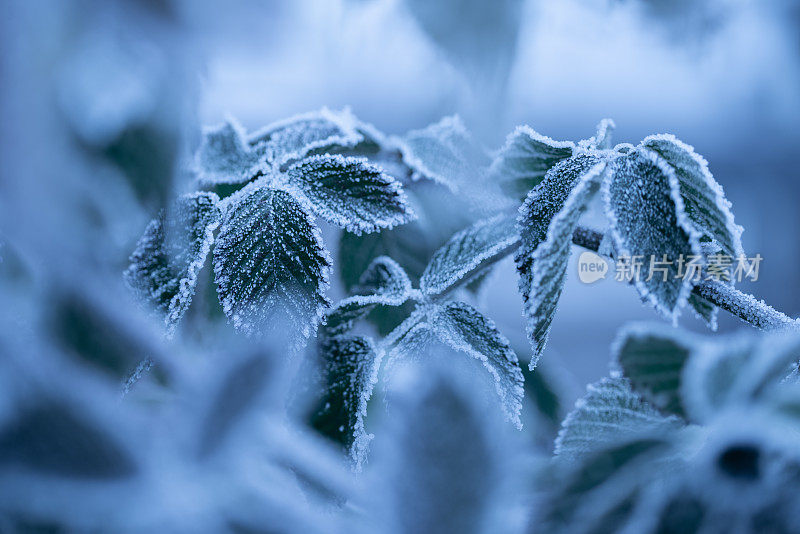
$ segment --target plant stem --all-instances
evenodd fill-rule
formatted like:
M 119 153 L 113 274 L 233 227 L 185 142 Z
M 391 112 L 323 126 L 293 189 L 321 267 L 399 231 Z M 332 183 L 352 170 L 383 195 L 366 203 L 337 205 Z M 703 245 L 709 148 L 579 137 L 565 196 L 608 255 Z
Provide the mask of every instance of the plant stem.
M 763 300 L 758 300 L 753 296 L 738 290 L 723 282 L 714 280 L 701 280 L 693 289 L 693 293 L 700 297 L 738 317 L 745 322 L 763 330 L 771 330 L 791 328 L 796 328 L 800 325 L 797 321 L 767 305 Z M 573 243 L 584 248 L 597 252 L 604 235 L 594 230 L 580 226 L 573 232 Z

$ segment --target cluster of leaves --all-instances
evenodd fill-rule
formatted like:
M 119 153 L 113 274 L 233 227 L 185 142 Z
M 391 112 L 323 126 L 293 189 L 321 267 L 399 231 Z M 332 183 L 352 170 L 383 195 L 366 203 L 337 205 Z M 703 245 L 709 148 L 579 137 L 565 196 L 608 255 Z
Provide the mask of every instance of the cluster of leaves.
M 434 341 L 482 361 L 494 380 L 508 419 L 519 427 L 524 382 L 516 354 L 492 321 L 459 297 L 461 287 L 477 287 L 498 260 L 514 253 L 532 349 L 531 371 L 542 354 L 564 284 L 573 236 L 595 197 L 600 196 L 608 222 L 607 254 L 661 258 L 669 265 L 667 276 L 634 280 L 641 298 L 674 322 L 686 304 L 714 327 L 717 308 L 691 292 L 696 278 L 679 276 L 679 259 L 717 252 L 741 256 L 741 228 L 734 223 L 730 205 L 703 158 L 671 135 L 648 136 L 637 146 L 611 143 L 612 121 L 602 120 L 594 137 L 579 142 L 555 141 L 524 126 L 517 128 L 494 155 L 476 144 L 459 120 L 453 117 L 401 137 L 388 137 L 346 112 L 321 111 L 280 122 L 248 136 L 233 121 L 206 131 L 194 162 L 199 185 L 210 189 L 181 197 L 174 208 L 152 221 L 132 256 L 127 281 L 164 311 L 171 332 L 188 308 L 197 284 L 198 275 L 213 244 L 215 278 L 223 311 L 236 328 L 249 334 L 268 335 L 270 325 L 289 325 L 299 346 L 325 320 L 317 345 L 323 372 L 319 409 L 312 416 L 313 427 L 346 446 L 357 466 L 363 462 L 371 435 L 364 430 L 367 406 L 380 375 L 388 375 L 397 362 L 414 358 Z M 492 214 L 464 227 L 443 242 L 419 237 L 425 233 L 410 222 L 417 215 L 405 193 L 421 182 L 442 186 L 452 197 L 478 195 Z M 331 264 L 312 214 L 344 229 L 339 249 L 341 278 L 350 295 L 333 307 L 325 296 Z M 358 321 L 372 319 L 382 337 L 379 341 L 357 332 Z M 434 210 L 418 209 L 424 218 Z M 510 211 L 522 199 L 517 215 Z
M 759 336 L 749 333 L 711 339 L 659 325 L 637 324 L 622 330 L 614 351 L 614 370 L 611 377 L 589 386 L 587 393 L 566 418 L 556 442 L 556 456 L 546 480 L 550 482 L 537 510 L 535 531 L 562 532 L 792 532 L 800 528 L 796 515 L 800 474 L 798 402 L 800 395 L 796 366 L 800 360 L 800 338 L 795 334 L 772 334 Z

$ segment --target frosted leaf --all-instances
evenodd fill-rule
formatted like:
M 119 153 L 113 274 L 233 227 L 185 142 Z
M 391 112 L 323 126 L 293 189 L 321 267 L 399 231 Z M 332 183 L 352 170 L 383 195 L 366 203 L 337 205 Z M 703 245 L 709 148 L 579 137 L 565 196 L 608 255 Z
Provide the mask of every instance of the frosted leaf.
M 442 247 L 434 253 L 420 280 L 420 290 L 427 295 L 438 295 L 448 290 L 460 280 L 472 278 L 485 264 L 505 255 L 508 250 L 517 246 L 519 239 L 514 218 L 503 215 L 499 215 L 491 218 L 482 220 L 457 233 Z
M 440 340 L 452 348 L 466 353 L 482 362 L 484 366 L 494 378 L 496 390 L 501 400 L 507 419 L 521 429 L 520 415 L 522 398 L 524 394 L 523 386 L 524 380 L 517 358 L 508 341 L 498 330 L 495 323 L 467 304 L 460 302 L 451 302 L 441 307 L 431 321 L 436 328 Z
M 775 334 L 761 337 L 743 334 L 730 337 L 721 342 L 708 343 L 696 350 L 685 367 L 681 389 L 687 412 L 692 420 L 703 422 L 715 417 L 719 412 L 737 406 L 747 405 L 772 394 L 800 359 L 800 339 L 792 335 Z
M 399 306 L 406 302 L 412 295 L 412 288 L 410 280 L 404 270 L 393 260 L 386 256 L 380 256 L 374 260 L 362 275 L 357 286 L 352 291 L 353 295 L 342 300 L 334 309 L 329 312 L 326 324 L 326 329 L 330 334 L 339 333 L 350 329 L 353 322 L 363 317 L 371 311 L 376 305 Z
M 508 341 L 497 329 L 494 323 L 469 305 L 459 302 L 451 302 L 440 306 L 436 305 L 419 309 L 393 332 L 385 341 L 387 345 L 394 345 L 387 359 L 387 368 L 393 367 L 400 360 L 409 359 L 414 360 L 434 340 L 438 340 L 456 351 L 462 352 L 480 361 L 494 379 L 496 392 L 500 398 L 502 406 L 508 420 L 521 429 L 520 414 L 524 380 L 517 358 Z
M 195 292 L 198 274 L 204 264 L 214 239 L 213 234 L 219 224 L 221 216 L 216 193 L 200 192 L 180 197 L 168 213 L 162 213 L 149 224 L 130 258 L 130 265 L 124 274 L 126 281 L 132 288 L 166 314 L 165 321 L 168 333 L 172 333 L 188 308 Z
M 490 175 L 509 195 L 522 198 L 542 180 L 547 172 L 559 162 L 572 156 L 575 145 L 570 141 L 560 142 L 539 134 L 527 126 L 519 126 L 507 139 L 504 147 L 500 149 L 493 162 L 490 169 Z
M 718 315 L 719 311 L 718 307 L 712 304 L 705 299 L 693 293 L 688 297 L 688 302 L 696 316 L 704 322 L 712 331 L 716 331 L 718 327 Z
M 565 418 L 555 444 L 555 454 L 563 459 L 572 460 L 584 456 L 604 447 L 644 434 L 659 435 L 675 431 L 683 425 L 677 417 L 665 417 L 632 391 L 627 380 L 619 378 L 606 378 L 588 386 L 586 395 L 576 402 L 574 410 Z
M 313 207 L 315 213 L 329 222 L 355 233 L 374 232 L 383 228 L 387 229 L 408 222 L 415 217 L 399 182 L 383 173 L 381 169 L 368 163 L 366 159 L 346 157 L 339 155 L 319 155 L 309 157 L 289 167 L 286 174 L 291 184 L 299 188 Z
M 648 136 L 642 142 L 642 146 L 655 152 L 673 168 L 677 177 L 686 213 L 698 231 L 711 238 L 721 247 L 724 253 L 735 258 L 744 254 L 741 241 L 742 227 L 735 224 L 730 202 L 726 198 L 722 188 L 713 177 L 709 170 L 707 161 L 691 147 L 669 134 Z
M 355 468 L 359 471 L 366 458 L 369 443 L 373 436 L 365 431 L 364 420 L 367 413 L 367 406 L 378 377 L 378 370 L 380 366 L 380 354 L 370 339 L 360 336 L 336 336 L 325 339 L 320 348 L 320 354 L 323 359 L 323 370 L 325 393 L 320 402 L 318 410 L 312 417 L 312 425 L 324 435 L 344 445 L 351 457 Z
M 244 132 L 240 125 L 231 119 L 219 126 L 204 129 L 201 143 L 195 155 L 195 169 L 201 184 L 235 184 L 247 182 L 259 173 L 261 161 L 261 155 L 253 151 L 246 141 Z
M 291 327 L 303 337 L 308 337 L 315 329 L 325 309 L 329 304 L 324 294 L 329 284 L 330 258 L 323 246 L 320 234 L 311 217 L 293 197 L 285 191 L 268 189 L 255 182 L 233 196 L 221 227 L 214 255 L 214 272 L 223 311 L 236 328 L 248 334 L 253 334 L 277 319 L 291 321 Z
M 403 161 L 418 175 L 446 186 L 453 192 L 478 181 L 484 169 L 488 167 L 489 161 L 483 150 L 472 138 L 458 116 L 450 116 L 424 129 L 410 131 L 403 138 L 396 141 L 403 157 Z
M 681 272 L 681 257 L 686 263 L 694 256 L 701 256 L 700 236 L 686 213 L 675 171 L 658 156 L 650 151 L 638 150 L 615 160 L 611 165 L 612 173 L 611 179 L 604 182 L 603 194 L 610 226 L 616 249 L 620 257 L 635 258 L 648 263 L 642 266 L 640 275 L 633 277 L 633 282 L 643 300 L 649 302 L 657 311 L 676 322 L 695 282 L 694 276 L 686 276 L 686 270 Z M 663 262 L 666 257 L 666 262 L 658 266 L 665 271 L 655 273 L 649 281 L 647 275 L 650 260 Z
M 623 374 L 629 380 L 633 390 L 649 403 L 666 413 L 686 417 L 681 391 L 684 370 L 692 351 L 700 341 L 689 333 L 659 324 L 644 324 L 625 327 L 618 337 L 613 350 L 613 358 Z
M 598 190 L 605 165 L 598 157 L 583 154 L 556 164 L 530 193 L 520 209 L 518 223 L 521 239 L 521 245 L 515 257 L 519 277 L 519 290 L 522 295 L 528 336 L 534 350 L 530 364 L 531 370 L 535 367 L 545 347 L 551 325 L 565 281 L 573 231 L 591 199 Z
M 358 127 L 359 123 L 347 108 L 340 111 L 334 111 L 324 108 L 317 112 L 305 113 L 272 124 L 252 134 L 247 141 L 254 152 L 261 154 L 269 161 L 276 164 L 281 164 L 291 160 L 300 159 L 314 151 L 346 147 L 353 147 L 366 139 Z

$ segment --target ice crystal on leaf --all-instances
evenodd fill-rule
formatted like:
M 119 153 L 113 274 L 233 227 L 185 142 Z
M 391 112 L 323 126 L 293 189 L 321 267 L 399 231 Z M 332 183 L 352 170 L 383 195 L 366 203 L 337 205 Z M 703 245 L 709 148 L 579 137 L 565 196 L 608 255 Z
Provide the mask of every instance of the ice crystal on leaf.
M 328 314 L 326 329 L 331 334 L 349 330 L 354 322 L 369 313 L 376 305 L 399 306 L 406 302 L 412 295 L 412 288 L 411 283 L 407 275 L 400 265 L 387 256 L 380 256 L 374 260 L 361 276 L 359 283 L 352 291 L 353 295 L 340 301 Z
M 421 307 L 388 336 L 385 343 L 394 347 L 388 353 L 387 368 L 391 368 L 404 359 L 416 359 L 432 341 L 436 340 L 455 350 L 466 354 L 480 361 L 494 379 L 496 392 L 500 398 L 506 417 L 518 427 L 521 427 L 520 415 L 523 392 L 523 377 L 517 358 L 508 341 L 498 330 L 494 323 L 472 307 L 462 302 L 450 302 L 442 305 L 430 305 Z
M 313 332 L 329 303 L 325 295 L 329 282 L 330 260 L 323 246 L 319 230 L 301 204 L 285 191 L 270 189 L 255 183 L 236 194 L 227 210 L 214 251 L 214 270 L 220 298 L 224 312 L 237 328 L 248 334 L 257 333 L 276 317 L 289 317 L 293 326 L 304 339 Z
M 205 129 L 203 133 L 203 138 L 195 156 L 195 168 L 198 174 L 199 181 L 203 184 L 234 184 L 249 181 L 257 174 L 261 157 L 251 149 L 246 140 L 244 132 L 240 125 L 230 120 L 219 126 Z
M 562 161 L 548 171 L 541 183 L 532 190 L 520 209 L 518 221 L 521 243 L 515 259 L 519 275 L 519 288 L 523 298 L 528 335 L 534 350 L 530 365 L 532 370 L 543 351 L 566 277 L 566 271 L 570 255 L 572 234 L 589 202 L 598 190 L 606 164 L 598 157 L 584 154 Z
M 509 135 L 504 146 L 498 153 L 490 168 L 490 176 L 501 185 L 506 192 L 515 197 L 523 197 L 541 181 L 549 170 L 559 162 L 572 156 L 575 147 L 574 143 L 568 141 L 560 142 L 539 134 L 527 126 L 519 126 L 513 133 Z
M 651 277 L 633 272 L 632 280 L 642 299 L 648 302 L 667 317 L 676 320 L 696 280 L 696 276 L 687 273 L 685 266 L 692 257 L 701 257 L 700 234 L 687 215 L 675 171 L 656 154 L 645 150 L 638 150 L 615 159 L 611 166 L 612 177 L 604 183 L 604 199 L 617 254 L 633 263 L 636 258 L 649 263 L 641 268 L 646 274 L 651 260 L 661 262 L 660 267 L 664 270 Z
M 427 295 L 437 295 L 446 291 L 460 280 L 472 278 L 485 264 L 494 258 L 506 255 L 509 249 L 516 246 L 519 240 L 515 220 L 511 217 L 500 215 L 482 220 L 457 233 L 442 247 L 434 253 L 420 279 L 420 290 Z
M 359 470 L 366 458 L 369 443 L 373 436 L 365 431 L 364 422 L 367 411 L 367 405 L 378 377 L 378 371 L 380 364 L 380 353 L 370 339 L 360 336 L 341 335 L 323 339 L 321 349 L 325 393 L 312 419 L 312 425 L 323 434 L 343 444 L 350 454 L 355 466 Z
M 289 182 L 300 189 L 318 216 L 353 233 L 374 232 L 384 228 L 388 229 L 412 220 L 414 216 L 399 182 L 383 173 L 381 169 L 360 158 L 344 157 L 340 155 L 322 155 L 308 157 L 292 165 L 286 172 Z
M 564 421 L 555 444 L 555 454 L 562 459 L 573 459 L 586 455 L 603 446 L 615 443 L 639 434 L 651 433 L 655 431 L 666 433 L 682 426 L 679 419 L 664 416 L 634 393 L 626 380 L 619 378 L 607 378 L 587 387 L 587 394 L 577 402 L 575 408 Z
M 130 265 L 124 274 L 128 284 L 166 314 L 165 321 L 168 332 L 172 333 L 189 306 L 196 289 L 198 273 L 202 268 L 214 240 L 213 232 L 219 224 L 221 214 L 218 205 L 219 198 L 213 193 L 201 192 L 180 197 L 168 212 L 163 212 L 149 224 L 130 258 Z
M 800 486 L 800 457 L 797 453 L 800 421 L 792 407 L 800 397 L 797 384 L 786 377 L 800 354 L 797 334 L 735 335 L 717 341 L 657 325 L 642 324 L 628 327 L 620 335 L 616 350 L 617 366 L 625 376 L 604 380 L 592 386 L 564 422 L 557 444 L 558 457 L 572 460 L 555 464 L 557 475 L 535 521 L 551 532 L 680 532 L 693 531 L 714 532 L 779 530 L 792 531 L 800 526 L 790 510 L 797 505 L 797 490 Z
M 402 153 L 404 162 L 415 171 L 417 176 L 426 178 L 446 186 L 453 191 L 458 191 L 465 187 L 474 186 L 489 163 L 489 159 L 482 149 L 472 138 L 458 116 L 451 116 L 420 130 L 411 131 L 396 141 Z
M 730 202 L 726 198 L 721 186 L 715 180 L 709 170 L 707 161 L 695 152 L 693 148 L 671 135 L 663 134 L 646 137 L 642 142 L 642 146 L 655 152 L 673 168 L 678 181 L 685 211 L 697 230 L 715 241 L 722 249 L 723 253 L 735 258 L 744 254 L 741 241 L 742 227 L 735 224 Z
M 338 148 L 351 148 L 366 140 L 365 134 L 370 130 L 364 127 L 347 108 L 337 112 L 324 108 L 317 112 L 306 113 L 274 123 L 252 134 L 249 138 L 248 143 L 254 152 L 261 154 L 271 163 L 280 164 L 305 157 L 314 151 L 325 152 Z

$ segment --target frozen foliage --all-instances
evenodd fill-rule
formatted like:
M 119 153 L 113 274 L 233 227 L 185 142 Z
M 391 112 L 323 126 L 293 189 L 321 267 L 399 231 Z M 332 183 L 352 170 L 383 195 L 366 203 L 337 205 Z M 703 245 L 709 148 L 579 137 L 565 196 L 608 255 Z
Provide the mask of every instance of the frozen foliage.
M 359 280 L 359 284 L 352 291 L 353 295 L 340 301 L 328 314 L 327 318 L 326 331 L 332 334 L 349 330 L 355 321 L 362 318 L 372 310 L 376 305 L 399 306 L 406 302 L 412 295 L 412 288 L 410 280 L 404 270 L 393 260 L 386 256 L 380 256 L 374 260 L 364 272 Z
M 693 148 L 668 134 L 646 137 L 640 145 L 654 151 L 674 169 L 687 215 L 697 230 L 715 241 L 726 255 L 736 258 L 744 254 L 741 241 L 742 227 L 735 224 L 730 202 L 726 198 L 722 189 L 709 171 L 707 161 L 695 152 Z
M 313 151 L 355 146 L 366 138 L 356 128 L 358 122 L 348 110 L 333 112 L 325 108 L 319 112 L 303 114 L 271 125 L 249 136 L 245 133 L 243 128 L 231 119 L 219 126 L 205 129 L 201 143 L 195 155 L 195 169 L 201 184 L 234 184 L 246 182 L 266 172 L 271 167 L 302 158 Z
M 620 255 L 630 258 L 637 256 L 667 262 L 659 266 L 664 269 L 648 280 L 646 276 L 634 276 L 633 281 L 641 297 L 667 317 L 675 320 L 686 302 L 694 282 L 693 277 L 680 272 L 680 258 L 687 262 L 690 256 L 700 256 L 700 234 L 686 214 L 684 202 L 680 194 L 678 180 L 674 169 L 657 156 L 648 151 L 638 150 L 614 160 L 612 167 L 613 178 L 604 184 L 604 198 L 616 250 Z
M 325 292 L 329 283 L 330 261 L 320 239 L 320 231 L 312 219 L 311 212 L 354 233 L 374 232 L 406 223 L 415 217 L 399 182 L 365 159 L 315 152 L 374 144 L 379 154 L 386 139 L 369 125 L 360 123 L 347 111 L 336 113 L 325 110 L 274 124 L 248 138 L 233 122 L 206 131 L 195 160 L 195 168 L 201 184 L 211 185 L 251 183 L 220 202 L 214 193 L 195 193 L 186 199 L 213 199 L 214 218 L 202 212 L 202 220 L 194 221 L 187 214 L 169 221 L 170 226 L 195 235 L 191 250 L 173 259 L 174 251 L 163 250 L 163 217 L 151 223 L 132 258 L 128 276 L 134 286 L 159 307 L 169 306 L 167 324 L 171 332 L 188 307 L 197 281 L 197 275 L 212 244 L 221 209 L 224 219 L 214 257 L 214 273 L 224 314 L 242 331 L 251 335 L 264 327 L 272 316 L 286 312 L 295 319 L 300 341 L 313 333 L 328 304 Z M 188 273 L 175 280 L 174 267 L 160 267 L 171 260 Z M 164 304 L 165 297 L 174 298 L 174 304 Z M 187 262 L 183 256 L 194 254 Z
M 261 157 L 248 146 L 242 127 L 231 119 L 221 125 L 204 130 L 201 144 L 197 151 L 195 158 L 195 167 L 200 181 L 205 184 L 234 184 L 248 181 L 260 172 Z
M 130 265 L 125 274 L 125 278 L 132 288 L 151 301 L 164 313 L 167 332 L 172 333 L 188 308 L 196 289 L 198 274 L 204 263 L 214 239 L 213 233 L 219 224 L 221 215 L 217 204 L 219 200 L 216 194 L 201 192 L 180 197 L 168 212 L 163 212 L 149 224 L 130 258 Z
M 329 302 L 324 295 L 329 283 L 330 260 L 322 244 L 319 230 L 301 205 L 287 192 L 263 187 L 257 182 L 239 192 L 227 211 L 221 227 L 214 253 L 214 274 L 224 312 L 237 328 L 248 334 L 258 333 L 278 317 L 291 317 L 292 328 L 304 338 L 313 333 Z
M 264 155 L 267 161 L 277 164 L 304 157 L 313 151 L 326 152 L 338 148 L 354 147 L 364 141 L 376 141 L 370 137 L 370 127 L 360 123 L 347 108 L 337 112 L 324 108 L 318 112 L 305 113 L 270 125 L 252 134 L 247 141 L 255 153 Z
M 459 302 L 452 302 L 442 305 L 430 305 L 419 310 L 387 337 L 387 342 L 394 346 L 388 354 L 387 367 L 395 366 L 401 361 L 409 358 L 414 359 L 429 346 L 431 341 L 435 340 L 479 360 L 494 379 L 496 392 L 500 398 L 507 418 L 517 426 L 521 427 L 520 415 L 524 381 L 517 358 L 508 341 L 497 329 L 495 324 L 469 305 Z
M 621 334 L 613 351 L 615 360 L 620 370 L 630 381 L 635 390 L 649 403 L 666 413 L 685 416 L 686 412 L 680 395 L 683 371 L 692 349 L 693 341 L 686 333 L 673 329 L 654 325 L 646 327 L 627 327 Z
M 482 220 L 456 234 L 441 248 L 434 253 L 420 279 L 420 289 L 424 295 L 436 295 L 446 292 L 462 279 L 468 280 L 487 264 L 507 255 L 509 250 L 516 247 L 519 241 L 515 221 L 512 217 L 501 215 Z
M 523 197 L 541 181 L 549 169 L 562 160 L 572 156 L 575 145 L 568 141 L 563 142 L 555 141 L 534 131 L 529 126 L 520 126 L 513 133 L 509 135 L 504 146 L 498 153 L 491 166 L 490 173 L 493 179 L 501 183 L 503 188 L 510 194 L 516 197 Z
M 380 364 L 379 353 L 371 340 L 361 336 L 340 335 L 323 340 L 320 353 L 324 359 L 323 366 L 324 394 L 315 413 L 313 414 L 311 423 L 318 431 L 343 445 L 352 458 L 356 468 L 360 469 L 366 458 L 369 442 L 374 437 L 366 432 L 364 422 L 367 412 L 367 404 L 377 381 Z
M 758 337 L 742 334 L 717 340 L 696 336 L 664 327 L 645 323 L 633 325 L 623 330 L 618 339 L 615 358 L 622 373 L 629 378 L 637 392 L 650 403 L 666 413 L 672 413 L 693 422 L 702 423 L 710 420 L 720 411 L 741 404 L 745 405 L 759 398 L 789 375 L 793 365 L 800 361 L 800 342 L 795 335 L 775 334 Z
M 627 328 L 620 336 L 616 359 L 626 378 L 609 379 L 590 389 L 566 420 L 558 441 L 562 450 L 567 435 L 581 445 L 573 462 L 553 466 L 559 483 L 544 496 L 542 509 L 532 523 L 554 532 L 726 532 L 795 531 L 800 526 L 791 511 L 797 504 L 797 491 L 800 487 L 800 466 L 797 412 L 792 409 L 800 392 L 797 382 L 788 378 L 800 355 L 797 335 L 777 334 L 759 337 L 744 333 L 721 340 L 704 339 L 657 325 L 638 325 Z M 631 418 L 663 421 L 650 427 Z M 598 438 L 613 427 L 613 440 Z M 682 430 L 679 417 L 686 421 Z
M 338 155 L 323 155 L 309 157 L 289 167 L 286 174 L 290 182 L 298 187 L 309 201 L 316 214 L 329 222 L 357 234 L 364 232 L 373 232 L 408 222 L 415 217 L 398 182 L 364 159 L 348 158 Z
M 534 350 L 529 367 L 533 369 L 543 351 L 564 283 L 571 249 L 571 238 L 580 217 L 599 188 L 605 165 L 599 158 L 589 155 L 580 155 L 559 163 L 547 172 L 543 180 L 533 189 L 520 209 L 518 224 L 521 237 L 521 244 L 515 258 L 520 277 L 519 286 L 523 299 L 528 335 Z
M 411 131 L 397 141 L 405 162 L 413 169 L 417 177 L 425 178 L 444 185 L 454 191 L 474 186 L 489 163 L 488 157 L 467 131 L 459 117 L 452 115 L 424 129 Z
M 575 408 L 564 421 L 555 444 L 555 454 L 562 460 L 574 460 L 595 450 L 628 439 L 639 434 L 663 433 L 665 435 L 680 427 L 679 419 L 666 417 L 650 406 L 632 391 L 627 381 L 620 378 L 607 378 L 587 387 L 587 394 L 576 403 Z

